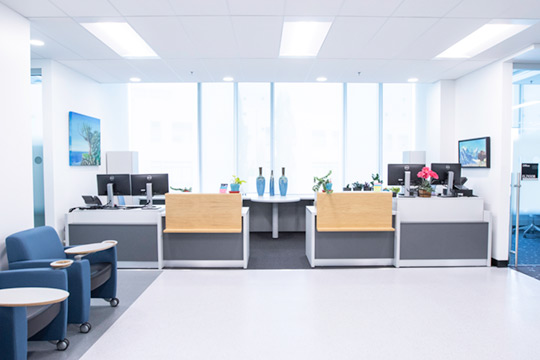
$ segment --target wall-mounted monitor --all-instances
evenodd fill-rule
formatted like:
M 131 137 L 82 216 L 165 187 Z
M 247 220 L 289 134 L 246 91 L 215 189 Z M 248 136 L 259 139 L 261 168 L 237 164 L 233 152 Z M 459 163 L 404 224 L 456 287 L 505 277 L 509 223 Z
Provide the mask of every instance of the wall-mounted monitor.
M 462 140 L 459 140 L 458 145 L 459 157 L 459 161 L 462 168 L 490 168 L 490 137 L 481 137 L 483 138 L 478 138 Z

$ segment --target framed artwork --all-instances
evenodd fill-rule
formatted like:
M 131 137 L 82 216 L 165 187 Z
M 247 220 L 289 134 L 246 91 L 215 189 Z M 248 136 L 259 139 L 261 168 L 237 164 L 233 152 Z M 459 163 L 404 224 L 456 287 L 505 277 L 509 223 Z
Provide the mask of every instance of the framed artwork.
M 481 137 L 483 138 L 478 138 L 462 140 L 458 140 L 459 160 L 462 168 L 490 168 L 490 137 Z
M 100 119 L 95 118 L 74 112 L 69 112 L 69 162 L 70 166 L 97 166 L 101 165 L 101 144 Z

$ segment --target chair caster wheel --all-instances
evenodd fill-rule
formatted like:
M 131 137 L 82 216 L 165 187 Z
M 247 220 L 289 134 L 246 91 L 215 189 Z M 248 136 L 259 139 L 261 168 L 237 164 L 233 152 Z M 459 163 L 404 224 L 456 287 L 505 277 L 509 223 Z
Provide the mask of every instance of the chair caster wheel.
M 80 325 L 80 332 L 83 333 L 88 333 L 91 329 L 91 324 L 88 322 L 86 322 Z
M 113 307 L 117 307 L 119 303 L 119 299 L 117 298 L 113 298 L 108 302 L 110 302 L 110 306 Z
M 65 351 L 69 346 L 69 341 L 66 337 L 65 339 L 61 340 L 56 343 L 56 346 L 58 351 Z

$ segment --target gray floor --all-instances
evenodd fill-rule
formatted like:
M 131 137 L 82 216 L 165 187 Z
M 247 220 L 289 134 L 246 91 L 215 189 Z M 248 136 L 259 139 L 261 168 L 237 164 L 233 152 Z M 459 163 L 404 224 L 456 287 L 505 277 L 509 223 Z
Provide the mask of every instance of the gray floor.
M 90 322 L 92 325 L 92 330 L 86 334 L 80 334 L 78 325 L 68 325 L 67 336 L 70 342 L 69 348 L 64 352 L 57 351 L 55 345 L 45 342 L 28 342 L 28 359 L 79 359 L 109 328 L 135 301 L 152 283 L 163 272 L 155 270 L 118 270 L 118 286 L 117 293 L 120 303 L 118 307 L 112 308 L 106 301 L 99 299 L 93 299 L 90 314 Z
M 273 239 L 270 232 L 262 233 L 250 233 L 250 256 L 248 265 L 248 269 L 309 269 L 310 267 L 305 252 L 305 232 L 279 232 L 279 239 Z

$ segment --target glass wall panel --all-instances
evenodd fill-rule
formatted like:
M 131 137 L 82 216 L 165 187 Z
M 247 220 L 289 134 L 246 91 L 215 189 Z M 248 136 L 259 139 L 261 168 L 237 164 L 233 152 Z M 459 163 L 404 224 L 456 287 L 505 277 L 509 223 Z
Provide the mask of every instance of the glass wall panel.
M 234 84 L 230 83 L 202 83 L 201 100 L 201 113 L 202 125 L 201 129 L 202 191 L 207 193 L 218 192 L 221 183 L 230 183 L 232 175 L 236 173 L 235 164 L 235 142 L 236 138 L 235 134 L 234 115 Z
M 345 184 L 349 184 L 357 181 L 361 183 L 371 180 L 371 174 L 378 173 L 379 159 L 379 84 L 347 84 L 347 120 L 345 170 Z
M 289 188 L 288 193 L 293 194 L 311 193 L 314 176 L 324 176 L 332 169 L 332 180 L 336 189 L 342 185 L 343 121 L 343 84 L 283 83 L 276 83 L 275 88 L 275 102 L 274 106 L 275 126 L 275 167 L 276 173 L 282 167 L 286 167 L 286 174 L 289 180 Z M 269 176 L 268 170 L 265 174 L 265 178 Z
M 256 178 L 258 175 L 258 168 L 261 167 L 266 171 L 270 169 L 271 156 L 271 144 L 270 121 L 271 112 L 270 83 L 239 83 L 238 89 L 238 176 L 247 182 L 244 186 L 244 190 L 249 193 L 256 193 Z
M 387 167 L 388 163 L 403 163 L 403 151 L 415 150 L 414 146 L 415 142 L 414 136 L 415 132 L 415 84 L 383 84 L 383 91 L 383 158 L 382 179 L 386 184 L 387 176 Z
M 139 153 L 139 173 L 169 173 L 169 186 L 178 187 L 192 187 L 196 192 L 199 188 L 198 165 L 197 111 L 197 84 L 129 84 L 130 132 L 130 149 Z

